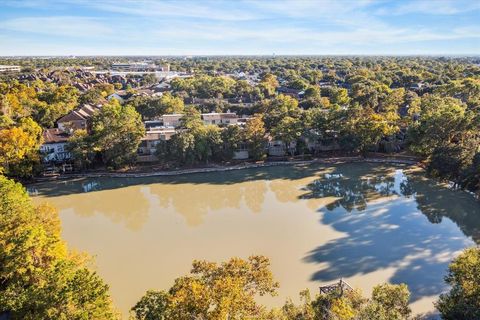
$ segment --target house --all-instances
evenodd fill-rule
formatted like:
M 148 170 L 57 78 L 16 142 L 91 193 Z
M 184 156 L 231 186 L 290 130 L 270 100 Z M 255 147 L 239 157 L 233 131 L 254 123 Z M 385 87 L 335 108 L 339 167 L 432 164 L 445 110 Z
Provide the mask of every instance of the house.
M 301 90 L 299 90 L 282 86 L 277 88 L 277 92 L 281 94 L 287 95 L 297 99 L 302 99 L 305 92 Z
M 155 154 L 157 146 L 161 141 L 165 141 L 169 140 L 177 132 L 172 128 L 151 128 L 150 130 L 146 131 L 145 135 L 142 139 L 138 148 L 137 155 L 137 160 L 140 162 L 149 162 L 158 160 Z
M 165 127 L 168 128 L 175 128 L 180 126 L 181 122 L 180 120 L 183 116 L 183 114 L 165 114 L 162 116 L 164 128 Z
M 87 130 L 88 123 L 89 119 L 93 116 L 95 112 L 99 110 L 101 107 L 100 105 L 96 106 L 93 106 L 86 104 L 76 110 L 72 111 L 58 120 L 57 119 L 57 124 L 58 128 L 62 131 L 73 131 L 81 129 Z
M 239 145 L 238 149 L 234 151 L 233 158 L 235 160 L 244 160 L 249 158 L 249 154 L 248 147 L 247 143 L 244 142 Z
M 107 96 L 107 100 L 110 101 L 113 99 L 115 99 L 121 104 L 123 104 L 125 102 L 126 98 L 126 96 L 121 95 L 117 93 L 114 93 Z
M 153 87 L 153 91 L 156 92 L 165 92 L 171 90 L 171 86 L 170 83 L 166 82 L 161 82 Z
M 52 129 L 47 129 L 43 132 L 43 136 L 44 142 L 40 147 L 40 151 L 43 156 L 43 163 L 62 163 L 68 160 L 72 160 L 72 155 L 67 149 L 68 140 L 70 136 L 65 132 L 58 128 L 50 128 Z
M 146 131 L 152 130 L 152 129 L 156 128 L 160 128 L 164 127 L 163 119 L 159 120 L 149 120 L 144 122 L 145 127 Z
M 269 140 L 267 147 L 268 155 L 273 156 L 285 156 L 287 152 L 287 150 L 289 154 L 293 154 L 296 150 L 296 145 L 297 145 L 295 141 L 288 144 L 288 150 L 286 145 L 283 141 L 279 140 L 271 140 L 270 142 Z
M 225 124 L 226 125 L 233 124 L 237 124 L 238 120 L 238 116 L 234 113 L 205 113 L 200 115 L 203 121 L 206 125 L 212 124 L 215 125 Z

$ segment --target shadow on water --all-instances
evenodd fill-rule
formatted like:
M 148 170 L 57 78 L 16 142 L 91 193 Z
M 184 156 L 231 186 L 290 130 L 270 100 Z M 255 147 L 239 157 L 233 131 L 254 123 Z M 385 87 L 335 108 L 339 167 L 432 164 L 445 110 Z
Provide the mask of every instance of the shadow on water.
M 59 196 L 87 192 L 91 192 L 115 189 L 138 185 L 165 184 L 197 184 L 230 185 L 242 182 L 265 180 L 267 181 L 276 179 L 293 180 L 314 176 L 323 168 L 330 168 L 329 166 L 313 165 L 286 165 L 281 166 L 258 168 L 254 168 L 217 172 L 194 173 L 172 176 L 141 177 L 137 178 L 86 178 L 63 180 L 58 180 L 33 184 L 29 186 L 28 190 L 34 190 L 34 193 L 49 196 Z
M 331 281 L 343 277 L 365 274 L 383 269 L 392 268 L 393 274 L 389 280 L 393 283 L 407 283 L 412 293 L 412 302 L 425 296 L 438 295 L 446 289 L 442 280 L 449 263 L 455 252 L 473 244 L 464 234 L 479 244 L 480 236 L 480 207 L 477 201 L 465 193 L 451 190 L 423 177 L 420 173 L 411 172 L 405 175 L 402 170 L 396 170 L 395 175 L 375 175 L 358 168 L 349 170 L 337 170 L 309 184 L 299 198 L 306 199 L 321 198 L 330 196 L 337 197 L 336 201 L 318 210 L 321 214 L 321 223 L 329 225 L 338 231 L 345 233 L 344 237 L 330 241 L 319 246 L 307 254 L 304 260 L 310 263 L 326 263 L 326 267 L 322 268 L 312 275 L 312 280 Z M 458 230 L 451 222 L 455 223 L 463 233 Z
M 99 178 L 49 182 L 29 186 L 41 195 L 52 197 L 75 194 L 92 193 L 79 214 L 92 215 L 99 211 L 113 220 L 123 222 L 132 229 L 139 230 L 148 219 L 151 198 L 157 199 L 154 209 L 158 211 L 171 206 L 184 217 L 188 225 L 197 226 L 203 222 L 203 218 L 209 211 L 227 208 L 239 208 L 243 202 L 254 213 L 262 212 L 266 191 L 271 190 L 279 203 L 306 202 L 309 208 L 319 211 L 321 223 L 343 233 L 343 237 L 321 244 L 306 254 L 304 260 L 308 263 L 322 264 L 321 268 L 312 275 L 312 280 L 333 281 L 339 278 L 365 274 L 385 269 L 392 274 L 389 280 L 393 283 L 407 283 L 412 291 L 412 300 L 441 293 L 445 288 L 442 278 L 454 253 L 476 242 L 480 244 L 480 205 L 474 198 L 465 193 L 448 189 L 406 166 L 398 166 L 361 163 L 335 165 L 285 166 L 220 172 L 202 173 L 165 177 L 137 178 Z M 64 196 L 58 203 L 65 208 L 71 208 L 73 199 Z M 325 206 L 318 208 L 318 199 L 331 198 Z M 123 189 L 113 193 L 96 192 L 115 189 Z M 117 197 L 127 201 L 119 208 Z M 132 192 L 124 187 L 141 186 Z M 79 202 L 87 198 L 74 198 Z

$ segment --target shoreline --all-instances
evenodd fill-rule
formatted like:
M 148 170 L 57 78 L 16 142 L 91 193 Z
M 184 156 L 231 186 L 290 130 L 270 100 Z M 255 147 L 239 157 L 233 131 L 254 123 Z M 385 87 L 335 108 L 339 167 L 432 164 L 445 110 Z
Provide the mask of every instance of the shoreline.
M 257 163 L 246 163 L 238 165 L 228 165 L 226 166 L 218 165 L 207 167 L 192 168 L 188 169 L 168 170 L 145 172 L 99 172 L 62 174 L 57 176 L 37 178 L 33 183 L 53 181 L 56 180 L 63 180 L 85 178 L 97 178 L 101 177 L 118 178 L 137 178 L 161 176 L 173 176 L 198 173 L 219 172 L 277 166 L 300 165 L 305 165 L 317 163 L 320 164 L 335 164 L 359 162 L 378 163 L 387 163 L 411 165 L 416 165 L 421 161 L 410 158 L 398 158 L 368 157 L 354 156 L 352 157 L 342 157 L 320 158 L 309 160 L 276 161 Z

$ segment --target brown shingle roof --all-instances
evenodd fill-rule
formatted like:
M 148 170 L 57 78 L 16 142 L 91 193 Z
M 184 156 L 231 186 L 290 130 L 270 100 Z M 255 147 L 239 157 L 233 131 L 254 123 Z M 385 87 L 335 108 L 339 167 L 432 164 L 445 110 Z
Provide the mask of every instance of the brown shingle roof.
M 87 119 L 83 116 L 77 111 L 72 111 L 58 120 L 57 123 L 67 122 L 79 120 L 85 120 Z
M 97 106 L 93 106 L 86 104 L 80 108 L 76 110 L 72 111 L 58 120 L 57 119 L 57 123 L 69 122 L 71 121 L 86 120 L 91 117 L 93 116 L 93 114 L 100 108 Z
M 50 129 L 46 129 L 43 133 L 44 142 L 45 144 L 54 143 L 65 142 L 69 139 L 69 135 L 63 131 L 57 128 L 52 128 Z

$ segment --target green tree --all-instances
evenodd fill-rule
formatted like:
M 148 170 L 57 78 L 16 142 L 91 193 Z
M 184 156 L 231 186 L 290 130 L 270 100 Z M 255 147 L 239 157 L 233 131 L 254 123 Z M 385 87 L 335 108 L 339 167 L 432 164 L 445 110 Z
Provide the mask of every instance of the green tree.
M 290 96 L 284 95 L 280 95 L 272 99 L 268 100 L 263 103 L 261 110 L 263 112 L 265 125 L 268 130 L 272 129 L 276 125 L 285 117 L 291 117 L 295 118 L 299 117 L 301 111 L 298 105 L 298 101 Z
M 234 155 L 234 151 L 238 150 L 244 141 L 244 130 L 239 126 L 232 125 L 227 127 L 221 132 L 222 137 L 221 138 L 223 142 L 223 149 L 222 154 L 224 160 L 228 160 L 232 159 Z
M 68 140 L 68 144 L 67 149 L 71 153 L 77 167 L 82 169 L 86 168 L 92 164 L 94 160 L 95 154 L 92 138 L 87 132 L 86 130 L 76 130 Z
M 370 150 L 375 149 L 382 138 L 393 134 L 398 131 L 398 127 L 394 121 L 389 120 L 387 116 L 374 112 L 374 110 L 370 108 L 363 108 L 355 104 L 346 111 L 346 120 L 343 124 L 340 130 L 340 141 L 345 148 L 353 151 L 365 153 Z
M 32 114 L 35 121 L 45 127 L 53 127 L 55 121 L 78 106 L 78 98 L 79 94 L 77 89 L 69 85 L 57 86 L 53 84 L 48 84 L 45 89 L 39 92 L 38 97 L 38 102 L 32 101 Z
M 446 283 L 451 286 L 450 292 L 441 295 L 436 305 L 441 314 L 443 319 L 450 320 L 461 320 L 480 319 L 480 248 L 475 247 L 466 249 L 463 253 L 453 260 L 449 267 L 448 275 L 445 278 Z
M 92 123 L 93 139 L 95 150 L 101 153 L 103 161 L 106 165 L 114 168 L 118 168 L 124 165 L 134 163 L 138 147 L 141 139 L 145 133 L 145 129 L 140 116 L 131 105 L 122 107 L 116 99 L 112 99 L 110 103 L 104 105 L 102 109 L 94 115 Z
M 438 96 L 428 95 L 422 98 L 420 109 L 420 119 L 411 125 L 408 132 L 409 140 L 409 146 L 412 151 L 424 156 L 428 156 L 432 154 L 434 149 L 446 143 L 458 142 L 462 140 L 464 131 L 467 127 L 468 120 L 471 114 L 467 112 L 466 107 L 457 100 L 452 98 L 443 98 Z
M 159 291 L 149 290 L 135 305 L 131 310 L 132 316 L 134 319 L 143 320 L 165 320 L 169 319 L 169 294 L 163 291 Z
M 371 320 L 404 320 L 408 319 L 411 313 L 409 306 L 410 293 L 407 286 L 404 284 L 397 285 L 387 284 L 382 284 L 374 287 L 373 289 L 372 296 L 366 307 L 360 312 L 360 319 Z
M 277 123 L 273 129 L 272 127 L 272 133 L 275 138 L 282 141 L 285 145 L 286 150 L 293 156 L 295 149 L 291 147 L 291 144 L 299 139 L 303 131 L 302 124 L 299 119 L 287 116 L 281 120 L 278 124 Z
M 183 112 L 184 108 L 184 104 L 182 99 L 177 97 L 172 96 L 170 93 L 166 93 L 160 97 L 149 97 L 139 96 L 134 99 L 130 104 L 141 114 L 144 119 L 155 119 L 165 114 L 179 113 Z
M 204 126 L 202 125 L 195 129 L 193 132 L 195 139 L 195 155 L 199 162 L 208 163 L 215 155 L 219 159 L 223 141 L 222 140 L 221 131 L 223 130 L 218 127 L 219 126 L 211 125 Z

